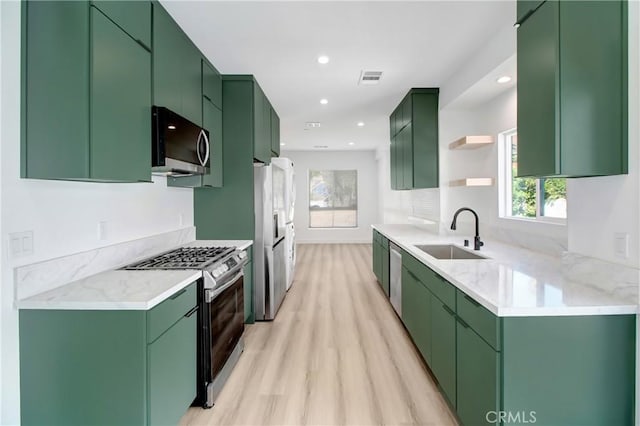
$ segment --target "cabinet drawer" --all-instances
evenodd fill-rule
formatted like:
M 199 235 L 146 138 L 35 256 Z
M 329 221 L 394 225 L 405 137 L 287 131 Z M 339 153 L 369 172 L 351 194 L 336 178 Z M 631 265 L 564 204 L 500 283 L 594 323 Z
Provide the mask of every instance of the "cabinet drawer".
M 449 283 L 425 265 L 403 250 L 402 255 L 402 264 L 417 277 L 434 295 L 448 306 L 453 309 L 455 308 L 455 287 Z
M 177 292 L 149 311 L 147 317 L 147 342 L 152 342 L 174 324 L 197 304 L 196 292 L 197 286 L 195 282 Z
M 465 322 L 480 336 L 496 350 L 501 351 L 500 318 L 496 316 L 462 291 L 457 290 L 457 315 Z

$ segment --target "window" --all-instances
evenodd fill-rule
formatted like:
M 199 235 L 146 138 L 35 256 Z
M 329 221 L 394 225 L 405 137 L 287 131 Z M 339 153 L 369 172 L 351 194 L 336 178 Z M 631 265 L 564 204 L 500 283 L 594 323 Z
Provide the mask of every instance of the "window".
M 517 133 L 515 129 L 501 134 L 501 163 L 503 167 L 500 180 L 503 193 L 501 199 L 501 216 L 506 217 L 530 219 L 557 222 L 563 222 L 566 218 L 567 207 L 566 192 L 566 178 L 546 178 L 542 179 L 530 178 L 517 178 Z
M 357 227 L 357 170 L 337 170 L 323 171 L 309 170 L 309 228 L 340 228 Z

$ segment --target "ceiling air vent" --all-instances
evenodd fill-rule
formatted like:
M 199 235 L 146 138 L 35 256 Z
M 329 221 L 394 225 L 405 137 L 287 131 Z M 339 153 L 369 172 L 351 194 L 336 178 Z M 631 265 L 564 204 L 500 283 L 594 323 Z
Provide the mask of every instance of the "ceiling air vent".
M 319 149 L 326 149 L 329 147 L 326 145 L 315 145 L 312 147 Z
M 314 129 L 312 128 L 317 128 L 321 127 L 321 123 L 319 122 L 306 122 L 305 125 L 305 130 Z
M 382 71 L 365 71 L 363 70 L 360 75 L 359 82 L 360 85 L 374 85 L 378 84 L 380 80 L 383 73 Z

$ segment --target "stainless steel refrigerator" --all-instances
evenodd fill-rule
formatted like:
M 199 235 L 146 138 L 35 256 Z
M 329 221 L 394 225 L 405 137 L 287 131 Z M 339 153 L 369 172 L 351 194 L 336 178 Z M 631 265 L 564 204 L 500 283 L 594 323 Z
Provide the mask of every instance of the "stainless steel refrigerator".
M 295 187 L 295 176 L 293 163 L 290 159 L 282 157 L 272 158 L 272 164 L 279 166 L 284 170 L 284 205 L 283 207 L 285 220 L 285 270 L 286 288 L 288 291 L 292 284 L 296 260 L 295 241 L 294 211 L 296 194 Z
M 284 170 L 275 164 L 267 165 L 255 163 L 254 168 L 255 234 L 254 243 L 254 294 L 255 320 L 273 320 L 283 300 L 286 293 L 285 260 L 285 246 L 284 239 L 285 223 L 284 200 Z

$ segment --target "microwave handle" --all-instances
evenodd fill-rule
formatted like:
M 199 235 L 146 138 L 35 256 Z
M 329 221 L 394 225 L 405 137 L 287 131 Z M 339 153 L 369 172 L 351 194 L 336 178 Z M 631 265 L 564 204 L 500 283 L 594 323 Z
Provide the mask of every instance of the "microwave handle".
M 210 145 L 209 140 L 204 130 L 202 128 L 198 138 L 197 145 L 197 152 L 198 158 L 202 166 L 204 167 L 209 159 L 210 151 Z M 204 159 L 201 157 L 200 152 L 200 145 L 203 139 L 204 139 L 206 145 L 205 146 L 206 150 L 205 151 L 205 155 Z

